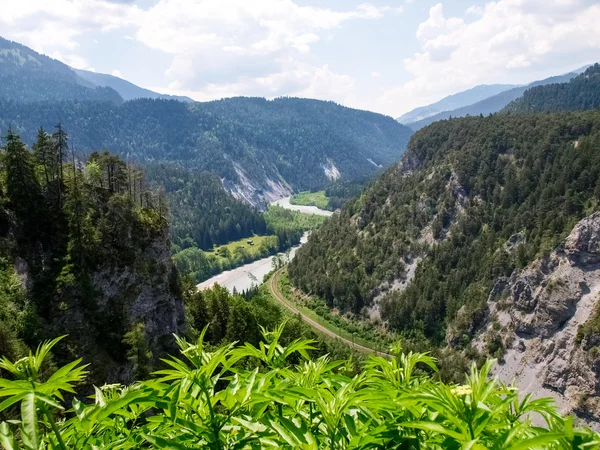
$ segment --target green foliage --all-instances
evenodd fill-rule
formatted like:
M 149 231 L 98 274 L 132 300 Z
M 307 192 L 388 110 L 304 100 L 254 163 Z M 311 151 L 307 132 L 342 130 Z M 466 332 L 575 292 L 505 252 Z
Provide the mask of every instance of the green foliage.
M 310 231 L 316 229 L 327 219 L 323 216 L 311 214 L 304 214 L 297 211 L 293 211 L 276 205 L 272 205 L 264 212 L 264 217 L 267 224 L 267 233 L 272 234 L 277 236 L 279 241 L 280 249 L 283 250 L 299 243 L 302 235 L 305 231 Z
M 218 177 L 207 172 L 196 173 L 181 165 L 165 163 L 145 164 L 145 171 L 152 182 L 164 187 L 169 198 L 171 217 L 170 221 L 172 241 L 181 250 L 193 245 L 203 250 L 212 250 L 214 245 L 221 245 L 257 234 L 265 234 L 266 224 L 259 211 L 245 202 L 234 197 L 226 190 Z
M 368 320 L 364 320 L 365 318 L 347 314 L 343 315 L 330 310 L 326 302 L 315 296 L 311 296 L 303 295 L 291 287 L 286 270 L 278 278 L 279 288 L 287 300 L 292 302 L 304 313 L 316 320 L 321 324 L 335 333 L 351 341 L 372 349 L 383 350 L 388 347 L 395 337 L 390 333 L 386 332 L 380 322 Z
M 37 326 L 35 313 L 18 276 L 15 274 L 13 265 L 4 257 L 0 261 L 0 355 L 5 355 L 10 358 L 16 358 L 25 354 L 26 348 L 22 338 L 32 339 L 35 335 Z
M 590 339 L 600 343 L 600 303 L 596 307 L 588 319 L 585 323 L 579 326 L 576 337 L 577 342 L 580 344 L 585 340 L 589 340 Z M 586 342 L 587 346 L 586 350 L 591 347 L 590 342 Z
M 326 195 L 324 191 L 319 191 L 313 192 L 309 191 L 305 191 L 294 195 L 290 198 L 290 203 L 295 205 L 314 206 L 324 210 L 328 208 L 329 200 Z
M 348 201 L 360 195 L 363 189 L 369 184 L 371 179 L 375 177 L 374 175 L 371 177 L 362 177 L 352 180 L 340 179 L 331 183 L 325 190 L 325 194 L 328 199 L 328 205 L 327 209 L 334 211 L 340 208 Z
M 315 229 L 323 223 L 326 218 L 316 215 L 311 215 L 289 210 L 278 206 L 270 206 L 264 215 L 259 216 L 262 223 L 266 223 L 266 236 L 251 235 L 234 242 L 230 242 L 225 245 L 211 247 L 211 251 L 206 251 L 196 248 L 192 240 L 184 240 L 181 244 L 191 246 L 173 254 L 173 259 L 180 273 L 191 276 L 195 281 L 199 283 L 219 273 L 276 253 L 285 251 L 298 244 L 304 232 Z
M 82 380 L 83 370 L 76 360 L 48 377 L 38 374 L 43 361 L 55 342 L 43 344 L 36 354 L 14 364 L 5 359 L 0 365 L 14 377 L 0 379 L 0 397 L 6 398 L 0 408 L 21 404 L 17 420 L 1 423 L 0 441 L 7 450 L 49 448 L 67 449 L 120 448 L 157 448 L 174 449 L 197 448 L 224 449 L 260 448 L 349 449 L 381 448 L 410 449 L 554 449 L 593 448 L 600 445 L 600 436 L 587 429 L 574 429 L 571 418 L 563 419 L 549 399 L 519 398 L 518 390 L 487 378 L 493 362 L 486 363 L 480 371 L 473 367 L 464 385 L 446 385 L 427 376 L 425 370 L 436 371 L 435 360 L 426 354 L 402 353 L 400 346 L 393 347 L 394 359 L 372 357 L 366 362 L 364 371 L 354 376 L 347 373 L 344 361 L 333 361 L 326 356 L 310 359 L 311 340 L 296 340 L 286 345 L 282 343 L 283 325 L 272 331 L 263 330 L 263 339 L 258 346 L 229 344 L 212 350 L 203 343 L 204 331 L 194 343 L 178 338 L 181 356 L 164 359 L 166 368 L 155 373 L 152 380 L 125 387 L 110 385 L 95 389 L 94 402 L 87 405 L 76 399 L 64 420 L 55 416 L 65 408 L 61 391 L 72 392 L 74 383 Z M 531 425 L 531 415 L 540 415 L 546 423 L 545 428 Z M 244 369 L 244 361 L 257 360 L 263 368 Z
M 373 299 L 382 283 L 402 283 L 407 265 L 414 264 L 417 256 L 425 256 L 405 290 L 388 295 L 380 304 L 382 315 L 392 329 L 410 336 L 423 336 L 437 344 L 444 344 L 446 327 L 458 319 L 457 328 L 468 337 L 483 317 L 482 308 L 497 277 L 510 275 L 512 270 L 550 252 L 570 231 L 576 222 L 597 209 L 600 186 L 600 112 L 590 112 L 522 116 L 498 115 L 482 118 L 477 117 L 438 122 L 416 133 L 400 166 L 385 173 L 377 182 L 325 223 L 299 251 L 289 268 L 290 279 L 297 286 L 324 299 L 329 306 L 358 314 Z M 505 246 L 511 236 L 522 235 L 522 241 L 514 251 L 508 251 Z M 466 314 L 456 315 L 463 306 Z
M 137 379 L 146 379 L 149 374 L 148 368 L 153 355 L 148 345 L 145 333 L 145 326 L 141 323 L 136 323 L 131 330 L 124 335 L 123 343 L 127 344 L 130 348 L 127 352 L 127 357 L 133 364 L 133 370 Z
M 17 218 L 23 229 L 24 234 L 37 240 L 45 226 L 46 212 L 40 184 L 36 176 L 33 157 L 18 136 L 17 137 L 9 128 L 6 138 L 4 161 L 6 177 L 6 193 L 10 201 L 10 208 L 14 210 Z
M 600 64 L 596 63 L 588 68 L 586 71 L 566 83 L 555 83 L 543 86 L 536 86 L 524 92 L 523 96 L 509 104 L 504 108 L 503 112 L 518 112 L 523 113 L 550 112 L 595 109 L 600 107 Z
M 204 171 L 213 173 L 228 183 L 234 182 L 241 188 L 249 181 L 258 192 L 272 188 L 267 180 L 277 183 L 283 181 L 296 190 L 323 189 L 330 182 L 322 168 L 329 157 L 343 176 L 352 179 L 376 172 L 378 168 L 364 161 L 369 158 L 384 167 L 398 160 L 412 132 L 391 118 L 378 114 L 346 108 L 331 102 L 292 98 L 281 98 L 270 101 L 259 98 L 234 98 L 204 103 L 185 103 L 172 100 L 139 99 L 122 103 L 55 101 L 24 103 L 10 96 L 0 96 L 0 130 L 12 124 L 27 143 L 33 144 L 40 124 L 46 129 L 55 125 L 57 117 L 62 117 L 65 127 L 76 137 L 79 149 L 91 151 L 101 148 L 110 148 L 113 153 L 141 163 L 175 163 L 194 174 Z
M 192 334 L 197 333 L 207 327 L 205 337 L 207 341 L 216 344 L 223 342 L 247 342 L 257 345 L 260 337 L 260 327 L 273 327 L 282 321 L 282 312 L 273 304 L 264 298 L 262 294 L 255 295 L 250 302 L 237 295 L 231 295 L 226 288 L 216 285 L 214 287 L 193 293 L 186 299 L 186 306 L 189 324 L 192 328 Z
M 1 190 L 6 194 L 0 203 L 0 356 L 18 357 L 26 352 L 28 347 L 51 333 L 85 329 L 87 334 L 68 348 L 61 347 L 58 362 L 64 362 L 73 352 L 95 361 L 110 356 L 125 363 L 126 347 L 122 342 L 128 329 L 122 308 L 133 292 L 114 294 L 108 305 L 99 305 L 96 299 L 101 292 L 94 286 L 93 275 L 100 271 L 109 272 L 117 268 L 129 267 L 151 277 L 166 269 L 155 264 L 141 264 L 139 254 L 158 239 L 167 246 L 167 211 L 164 198 L 144 184 L 142 173 L 108 152 L 92 153 L 87 164 L 68 151 L 68 136 L 59 124 L 56 134 L 50 135 L 40 128 L 32 154 L 17 136 L 9 130 L 1 156 L 3 164 L 0 170 Z M 142 341 L 127 335 L 129 346 L 140 348 Z M 140 376 L 145 362 L 138 356 L 135 365 Z M 114 299 L 120 295 L 121 306 Z

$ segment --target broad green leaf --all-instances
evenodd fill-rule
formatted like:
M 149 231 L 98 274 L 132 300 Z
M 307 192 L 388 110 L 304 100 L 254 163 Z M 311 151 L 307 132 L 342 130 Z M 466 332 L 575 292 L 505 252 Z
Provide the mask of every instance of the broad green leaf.
M 39 430 L 38 425 L 35 394 L 30 393 L 23 398 L 21 405 L 21 425 L 23 445 L 29 450 L 38 450 L 39 444 Z

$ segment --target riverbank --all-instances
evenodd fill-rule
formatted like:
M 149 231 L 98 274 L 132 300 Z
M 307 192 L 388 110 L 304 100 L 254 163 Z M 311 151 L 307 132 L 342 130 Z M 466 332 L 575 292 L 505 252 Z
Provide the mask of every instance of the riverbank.
M 257 260 L 234 269 L 223 272 L 201 283 L 197 284 L 197 289 L 201 290 L 209 288 L 216 284 L 225 287 L 231 292 L 235 291 L 240 292 L 250 289 L 253 284 L 262 283 L 265 276 L 273 270 L 273 260 L 277 257 L 286 257 L 286 253 L 278 253 L 278 254 Z M 289 255 L 290 259 L 293 258 L 298 248 L 302 245 L 307 242 L 309 232 L 306 232 L 302 237 L 299 245 L 292 248 Z
M 334 212 L 321 209 L 315 206 L 297 205 L 291 204 L 291 195 L 271 203 L 271 205 L 276 205 L 293 211 L 297 211 L 306 214 L 313 214 L 330 217 Z
M 262 283 L 266 275 L 273 270 L 273 259 L 276 257 L 286 256 L 283 252 L 278 254 L 263 258 L 238 267 L 234 269 L 225 271 L 214 276 L 196 285 L 199 290 L 205 289 L 217 284 L 227 288 L 232 293 L 234 289 L 239 292 L 249 289 L 253 284 Z M 334 214 L 330 211 L 325 211 L 313 206 L 290 205 L 290 197 L 286 197 L 271 203 L 272 204 L 293 211 L 299 212 L 305 214 L 310 214 L 328 217 Z M 305 232 L 301 239 L 299 245 L 292 247 L 289 258 L 293 258 L 297 249 L 307 241 L 309 233 Z

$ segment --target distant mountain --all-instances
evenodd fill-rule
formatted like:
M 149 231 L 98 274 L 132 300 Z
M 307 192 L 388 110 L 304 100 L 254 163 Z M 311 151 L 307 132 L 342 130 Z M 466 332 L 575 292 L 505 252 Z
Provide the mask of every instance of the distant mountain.
M 577 71 L 566 74 L 552 77 L 542 80 L 534 82 L 526 86 L 522 86 L 510 89 L 470 105 L 456 109 L 442 112 L 424 119 L 407 124 L 412 130 L 416 131 L 434 122 L 447 119 L 451 117 L 460 117 L 480 115 L 481 114 L 486 115 L 500 111 L 502 109 L 511 102 L 522 96 L 525 91 L 531 87 L 540 86 L 556 83 L 564 83 L 578 75 Z
M 122 101 L 136 96 L 155 97 L 159 95 L 112 76 L 73 70 L 64 64 L 14 42 L 2 40 L 0 44 L 0 76 L 11 83 L 0 85 L 0 130 L 6 130 L 10 125 L 27 143 L 32 145 L 40 125 L 50 131 L 60 119 L 81 152 L 107 148 L 142 164 L 159 162 L 179 164 L 190 170 L 208 171 L 219 176 L 224 185 L 236 196 L 256 205 L 290 194 L 293 190 L 324 189 L 332 179 L 340 177 L 350 180 L 370 175 L 400 158 L 412 133 L 410 129 L 383 115 L 343 107 L 332 102 L 294 98 L 282 98 L 271 101 L 261 98 L 236 98 L 203 103 L 150 98 Z
M 130 82 L 115 76 L 111 75 L 83 70 L 73 69 L 78 76 L 86 80 L 95 86 L 108 87 L 113 89 L 118 92 L 125 101 L 141 98 L 159 99 L 170 99 L 188 102 L 193 102 L 191 98 L 184 96 L 174 96 L 165 94 L 161 94 L 147 89 L 142 88 Z
M 571 79 L 568 83 L 557 83 L 533 87 L 527 90 L 522 96 L 505 107 L 503 111 L 512 112 L 521 112 L 530 113 L 541 112 L 583 110 L 600 108 L 600 64 L 595 64 L 576 77 Z
M 78 76 L 71 68 L 61 62 L 40 54 L 25 46 L 5 39 L 0 38 L 0 97 L 23 101 L 58 100 L 84 100 L 107 101 L 120 104 L 123 100 L 117 91 L 109 87 L 99 87 Z
M 371 174 L 399 160 L 412 133 L 409 128 L 384 115 L 342 107 L 332 102 L 294 98 L 283 98 L 270 101 L 260 98 L 236 98 L 204 103 L 185 103 L 172 100 L 148 99 L 130 100 L 119 105 L 105 102 L 50 101 L 30 103 L 0 99 L 0 130 L 6 130 L 9 125 L 29 144 L 33 143 L 40 125 L 51 131 L 59 117 L 80 151 L 87 151 L 105 148 L 141 163 L 164 162 L 181 164 L 190 170 L 203 170 L 217 174 L 230 191 L 254 204 L 259 204 L 288 195 L 294 190 L 323 189 L 335 175 L 351 180 Z
M 437 102 L 430 105 L 419 107 L 407 113 L 396 119 L 403 124 L 407 124 L 422 120 L 440 113 L 456 109 L 470 105 L 508 90 L 519 86 L 516 85 L 503 84 L 495 84 L 491 85 L 479 85 L 467 90 L 448 96 Z

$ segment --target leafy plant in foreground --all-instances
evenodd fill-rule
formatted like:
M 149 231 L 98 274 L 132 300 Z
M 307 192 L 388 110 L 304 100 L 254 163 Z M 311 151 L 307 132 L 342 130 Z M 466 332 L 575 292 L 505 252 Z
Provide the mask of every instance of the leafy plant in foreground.
M 326 356 L 313 360 L 309 357 L 312 341 L 298 340 L 285 347 L 279 341 L 285 324 L 272 331 L 263 330 L 263 341 L 258 346 L 229 344 L 213 350 L 204 345 L 204 331 L 194 344 L 178 337 L 181 356 L 163 360 L 168 367 L 154 374 L 154 379 L 127 387 L 112 385 L 96 388 L 90 405 L 74 398 L 72 409 L 65 413 L 61 392 L 74 392 L 73 385 L 82 379 L 85 372 L 78 359 L 47 377 L 43 372 L 44 360 L 58 340 L 42 344 L 35 354 L 13 363 L 4 358 L 0 366 L 10 377 L 0 379 L 0 410 L 5 411 L 20 403 L 21 415 L 0 425 L 0 442 L 4 448 L 111 449 L 151 448 L 172 449 L 251 449 L 255 448 L 348 449 L 386 448 L 397 449 L 549 449 L 599 448 L 600 436 L 588 429 L 574 429 L 571 418 L 562 418 L 550 400 L 519 396 L 518 390 L 490 378 L 491 360 L 479 371 L 474 365 L 464 385 L 448 385 L 434 380 L 427 372 L 437 371 L 434 359 L 426 354 L 402 353 L 400 344 L 391 348 L 394 358 L 371 357 L 359 375 L 348 377 L 345 361 L 332 361 Z M 535 415 L 543 419 L 545 427 L 533 426 L 532 419 Z

